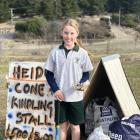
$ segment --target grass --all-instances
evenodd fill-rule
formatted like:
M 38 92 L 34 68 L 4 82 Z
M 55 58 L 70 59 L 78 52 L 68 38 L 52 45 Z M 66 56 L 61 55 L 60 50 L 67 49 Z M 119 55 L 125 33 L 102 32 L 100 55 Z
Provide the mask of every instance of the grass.
M 130 86 L 132 90 L 136 100 L 139 106 L 140 106 L 140 92 L 139 88 L 140 84 L 140 63 L 138 62 L 135 62 L 131 63 L 125 63 L 123 66 L 129 81 Z
M 1 48 L 0 53 L 0 64 L 1 62 L 0 69 L 0 100 L 1 98 L 0 107 L 0 116 L 1 114 L 0 123 L 0 140 L 3 140 L 3 133 L 5 125 L 6 105 L 6 97 L 7 93 L 6 88 L 6 81 L 5 77 L 8 72 L 8 67 L 9 62 L 14 61 L 38 61 L 45 62 L 47 58 L 48 52 L 49 52 L 51 47 L 48 47 L 46 44 L 46 47 L 35 49 L 34 48 L 30 49 L 18 49 L 15 47 L 3 50 Z M 122 53 L 120 48 L 116 51 L 121 52 L 121 58 L 122 64 L 126 73 L 128 80 L 132 89 L 137 102 L 139 105 L 140 107 L 140 89 L 139 91 L 140 83 L 140 51 L 136 50 L 132 50 L 135 52 L 137 52 L 137 58 L 135 54 L 134 54 L 129 50 L 124 51 L 124 47 Z M 94 65 L 96 68 L 96 66 L 99 61 L 101 57 L 112 53 L 116 53 L 115 51 L 111 50 L 111 46 L 109 49 L 109 51 L 105 49 L 104 50 L 100 50 L 99 45 L 97 46 L 91 44 L 85 48 L 88 50 L 89 50 L 89 54 Z M 129 59 L 132 58 L 134 59 Z
M 3 137 L 4 133 L 5 123 L 0 123 L 0 140 L 3 140 L 5 138 Z

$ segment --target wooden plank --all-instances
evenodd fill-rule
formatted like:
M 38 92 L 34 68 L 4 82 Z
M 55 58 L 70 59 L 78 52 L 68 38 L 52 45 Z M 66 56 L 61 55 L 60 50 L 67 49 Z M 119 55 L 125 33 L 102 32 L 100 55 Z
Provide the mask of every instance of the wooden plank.
M 129 116 L 133 114 L 140 114 L 140 111 L 138 106 L 136 102 L 132 92 L 129 85 L 125 74 L 120 61 L 119 56 L 120 55 L 111 55 L 113 56 L 104 57 L 102 58 L 102 62 L 108 77 L 112 87 L 114 91 L 114 93 L 116 97 L 121 108 L 124 115 L 125 116 Z

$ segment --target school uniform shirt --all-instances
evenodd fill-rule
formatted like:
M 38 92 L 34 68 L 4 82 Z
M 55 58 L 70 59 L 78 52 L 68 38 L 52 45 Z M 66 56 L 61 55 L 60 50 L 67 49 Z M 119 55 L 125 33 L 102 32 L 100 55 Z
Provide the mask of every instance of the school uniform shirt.
M 87 72 L 92 70 L 93 68 L 89 57 L 87 51 L 80 47 L 76 45 L 75 45 L 73 49 L 69 51 L 69 52 L 66 56 L 65 52 L 64 47 L 65 46 L 61 45 L 60 46 L 53 49 L 52 50 L 49 55 L 46 63 L 45 64 L 45 69 L 49 71 L 53 72 L 56 83 L 64 95 L 66 103 L 67 102 L 74 102 L 83 100 L 84 93 L 83 92 L 83 91 L 74 90 L 73 85 L 80 82 L 81 78 L 82 78 L 83 72 Z

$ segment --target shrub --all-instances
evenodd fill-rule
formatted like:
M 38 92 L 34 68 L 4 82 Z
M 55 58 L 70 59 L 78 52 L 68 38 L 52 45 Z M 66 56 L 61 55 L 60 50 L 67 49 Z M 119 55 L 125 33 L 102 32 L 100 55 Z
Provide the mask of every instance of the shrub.
M 123 26 L 132 27 L 132 28 L 136 27 L 136 23 L 137 24 L 135 20 L 135 17 L 128 15 L 123 15 L 121 18 L 121 25 Z
M 34 18 L 28 21 L 27 22 L 27 31 L 30 33 L 32 33 L 38 36 L 42 35 L 41 34 L 40 28 L 41 28 L 40 22 Z
M 131 15 L 127 15 L 129 14 L 125 15 L 121 15 L 120 20 L 120 24 L 123 26 L 135 28 L 138 22 L 138 21 L 135 16 Z M 119 15 L 117 14 L 113 14 L 112 17 L 112 23 L 118 24 L 119 22 Z
M 18 22 L 17 24 L 16 22 L 15 29 L 15 30 L 21 32 L 22 33 L 23 32 L 27 32 L 27 23 L 25 22 Z
M 16 23 L 15 29 L 17 29 L 15 30 L 19 32 L 23 33 L 21 32 L 29 33 L 31 36 L 31 33 L 34 37 L 34 35 L 37 36 L 42 36 L 46 34 L 47 24 L 47 22 L 43 17 L 35 16 L 33 18 L 25 22 Z

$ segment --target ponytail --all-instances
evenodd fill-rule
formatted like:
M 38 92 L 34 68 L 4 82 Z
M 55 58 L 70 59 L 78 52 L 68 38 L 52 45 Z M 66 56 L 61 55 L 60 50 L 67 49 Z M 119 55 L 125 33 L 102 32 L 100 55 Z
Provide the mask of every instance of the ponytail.
M 77 38 L 76 43 L 78 46 L 83 48 L 82 42 L 79 38 L 78 40 Z

